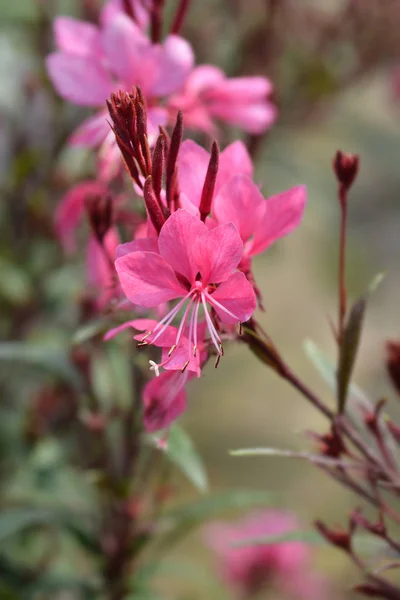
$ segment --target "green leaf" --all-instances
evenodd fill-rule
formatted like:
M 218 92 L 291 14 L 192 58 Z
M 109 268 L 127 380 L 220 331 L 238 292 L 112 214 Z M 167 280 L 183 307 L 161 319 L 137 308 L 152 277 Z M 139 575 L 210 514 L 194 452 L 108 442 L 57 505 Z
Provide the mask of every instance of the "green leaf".
M 297 451 L 265 447 L 260 447 L 256 448 L 240 449 L 230 451 L 230 455 L 239 457 L 258 456 L 268 456 L 290 458 L 301 459 L 306 460 L 318 466 L 338 466 L 356 469 L 362 469 L 359 463 L 338 458 L 334 458 L 309 452 Z
M 242 547 L 258 545 L 270 545 L 288 542 L 301 542 L 314 545 L 326 545 L 327 543 L 325 539 L 316 531 L 308 530 L 298 530 L 296 531 L 288 532 L 277 535 L 261 536 L 246 538 L 238 541 L 233 544 L 234 547 Z
M 353 304 L 343 332 L 343 338 L 340 345 L 339 354 L 339 359 L 337 375 L 337 389 L 338 411 L 341 414 L 344 410 L 348 394 L 348 390 L 359 346 L 364 319 L 367 301 L 367 297 L 362 297 Z
M 337 383 L 337 379 L 334 365 L 329 360 L 312 340 L 306 339 L 303 345 L 305 353 L 324 380 L 328 383 L 329 387 L 336 393 Z M 354 408 L 361 408 L 373 412 L 373 405 L 363 390 L 355 384 L 350 384 L 349 389 L 350 397 L 346 407 L 349 411 L 354 413 Z
M 83 343 L 101 334 L 103 334 L 107 327 L 106 323 L 103 319 L 90 322 L 84 325 L 77 330 L 74 334 L 72 338 L 72 343 L 78 345 Z
M 171 428 L 168 437 L 168 442 L 164 450 L 169 458 L 188 478 L 201 492 L 207 491 L 208 485 L 207 475 L 203 463 L 190 438 L 184 430 L 175 423 Z M 152 439 L 159 443 L 160 436 L 154 436 Z M 162 445 L 157 445 L 162 449 Z
M 366 308 L 370 294 L 376 290 L 383 278 L 383 274 L 379 274 L 374 279 L 370 285 L 366 294 L 357 300 L 353 305 L 351 309 L 344 328 L 343 335 L 339 350 L 339 358 L 337 374 L 337 389 L 338 411 L 340 414 L 344 411 L 348 394 L 349 386 L 359 346 Z
M 54 512 L 45 509 L 26 507 L 17 507 L 19 508 L 3 509 L 0 515 L 0 542 L 4 542 L 9 537 L 16 535 L 29 528 L 37 526 L 40 526 L 54 522 Z
M 68 357 L 68 353 L 65 349 L 58 346 L 41 345 L 32 343 L 18 342 L 0 342 L 0 365 L 7 366 L 19 363 L 43 370 L 53 374 L 67 381 L 76 387 L 80 387 L 81 381 L 79 373 L 73 366 Z
M 64 511 L 34 507 L 21 506 L 7 509 L 3 509 L 0 515 L 0 544 L 9 538 L 17 535 L 31 528 L 46 526 L 50 526 L 57 527 L 69 532 L 78 542 L 79 544 L 92 552 L 99 553 L 100 549 L 93 534 L 88 531 L 79 521 L 76 517 Z

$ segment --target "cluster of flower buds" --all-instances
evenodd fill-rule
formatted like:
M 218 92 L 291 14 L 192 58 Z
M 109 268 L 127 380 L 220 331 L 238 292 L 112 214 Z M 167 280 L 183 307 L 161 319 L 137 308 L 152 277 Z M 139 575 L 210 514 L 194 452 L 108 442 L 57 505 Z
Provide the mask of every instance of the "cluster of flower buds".
M 278 239 L 291 231 L 300 223 L 306 200 L 305 187 L 299 186 L 265 200 L 252 178 L 253 167 L 245 146 L 239 142 L 233 143 L 220 153 L 215 141 L 210 154 L 191 140 L 182 141 L 183 126 L 181 112 L 177 118 L 171 137 L 162 129 L 151 150 L 147 126 L 145 99 L 139 89 L 129 92 L 118 92 L 107 102 L 113 131 L 125 165 L 138 194 L 143 195 L 148 221 L 137 232 L 134 240 L 118 246 L 115 265 L 121 289 L 132 306 L 142 311 L 151 310 L 164 315 L 158 322 L 152 318 L 131 320 L 107 333 L 107 339 L 128 326 L 142 332 L 135 336 L 139 347 L 152 345 L 162 349 L 161 361 L 151 361 L 151 367 L 160 378 L 145 393 L 145 422 L 149 431 L 167 427 L 185 408 L 184 384 L 192 375 L 200 376 L 202 367 L 210 356 L 215 356 L 216 367 L 224 353 L 224 341 L 237 338 L 241 323 L 248 321 L 256 309 L 256 287 L 251 270 L 251 260 Z

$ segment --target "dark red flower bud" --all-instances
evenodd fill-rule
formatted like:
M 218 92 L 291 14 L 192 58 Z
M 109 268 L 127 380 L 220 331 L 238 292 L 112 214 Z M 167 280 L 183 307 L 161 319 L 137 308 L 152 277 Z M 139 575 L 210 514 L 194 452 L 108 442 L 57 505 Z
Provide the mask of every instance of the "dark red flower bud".
M 169 146 L 166 174 L 166 189 L 167 205 L 170 210 L 177 209 L 177 201 L 179 193 L 178 191 L 177 172 L 176 164 L 183 134 L 183 116 L 181 111 L 179 111 L 177 117 L 175 125 L 171 136 L 171 140 Z
M 394 387 L 400 395 L 400 342 L 396 342 L 388 341 L 386 344 L 386 367 L 391 380 Z
M 351 552 L 351 534 L 343 529 L 339 528 L 333 529 L 328 528 L 323 522 L 317 521 L 315 525 L 322 536 L 329 542 L 333 545 L 347 552 Z
M 359 167 L 359 156 L 354 154 L 344 153 L 339 150 L 336 154 L 333 163 L 333 167 L 337 178 L 340 184 L 347 190 L 351 187 L 357 175 Z
M 105 236 L 112 224 L 113 214 L 113 205 L 111 197 L 108 195 L 103 196 L 99 194 L 88 195 L 85 200 L 85 204 L 91 227 L 94 234 L 99 243 L 102 244 Z
M 134 4 L 131 0 L 122 0 L 122 3 L 123 9 L 127 15 L 128 16 L 134 21 L 136 22 L 136 17 L 135 13 Z
M 320 450 L 321 454 L 328 456 L 332 458 L 339 458 L 342 454 L 346 454 L 347 450 L 342 438 L 336 427 L 333 424 L 329 433 L 322 435 L 313 435 L 314 439 L 315 439 L 319 442 Z
M 216 181 L 219 165 L 219 148 L 217 143 L 215 140 L 212 146 L 211 155 L 205 179 L 202 191 L 202 194 L 199 208 L 201 220 L 205 221 L 206 217 L 210 214 Z
M 159 201 L 154 191 L 153 184 L 152 176 L 148 176 L 146 180 L 144 187 L 144 199 L 148 213 L 153 224 L 158 233 L 159 233 L 166 219 L 165 218 Z

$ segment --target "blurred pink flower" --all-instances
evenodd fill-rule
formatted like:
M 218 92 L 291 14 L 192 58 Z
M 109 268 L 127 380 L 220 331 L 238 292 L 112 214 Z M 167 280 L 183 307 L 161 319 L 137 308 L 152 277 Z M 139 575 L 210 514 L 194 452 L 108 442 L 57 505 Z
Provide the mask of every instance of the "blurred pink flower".
M 178 419 L 186 409 L 187 405 L 187 398 L 185 388 L 187 381 L 195 376 L 186 370 L 183 374 L 179 371 L 165 371 L 158 377 L 151 379 L 145 386 L 143 390 L 144 418 L 144 424 L 147 431 L 152 432 L 170 427 L 173 422 Z
M 298 530 L 300 525 L 291 514 L 276 510 L 269 510 L 250 514 L 235 524 L 220 522 L 213 523 L 205 528 L 205 540 L 220 558 L 221 577 L 236 591 L 241 598 L 251 598 L 265 588 L 271 587 L 279 593 L 279 598 L 285 597 L 296 600 L 322 600 L 327 597 L 327 586 L 321 577 L 310 572 L 311 564 L 311 551 L 305 543 L 294 541 L 268 544 L 245 542 L 257 538 L 278 536 Z
M 277 109 L 268 98 L 272 91 L 272 84 L 266 77 L 256 76 L 227 78 L 220 68 L 209 65 L 201 65 L 193 70 L 187 79 L 183 89 L 179 91 L 169 99 L 169 107 L 175 112 L 179 109 L 183 111 L 186 125 L 191 128 L 201 130 L 215 137 L 216 129 L 215 120 L 219 120 L 242 129 L 248 133 L 260 134 L 271 128 L 277 117 Z
M 136 85 L 140 86 L 148 105 L 148 123 L 149 135 L 156 134 L 159 125 L 167 125 L 168 113 L 165 108 L 158 106 L 159 99 L 170 95 L 183 85 L 192 68 L 194 59 L 191 47 L 183 38 L 173 35 L 168 36 L 162 44 L 153 44 L 135 22 L 120 10 L 115 2 L 107 5 L 103 12 L 100 26 L 67 17 L 57 17 L 54 22 L 54 31 L 58 50 L 47 57 L 47 68 L 50 78 L 58 93 L 65 99 L 77 105 L 102 108 L 100 112 L 84 121 L 70 138 L 72 144 L 95 147 L 105 142 L 102 152 L 102 173 L 107 177 L 115 173 L 115 163 L 119 164 L 119 156 L 115 149 L 114 135 L 106 120 L 105 102 L 112 92 L 120 89 L 130 91 Z
M 188 350 L 198 347 L 198 322 L 200 306 L 203 307 L 208 330 L 218 356 L 223 356 L 222 341 L 209 312 L 209 307 L 213 308 L 218 317 L 223 323 L 232 324 L 248 320 L 255 310 L 256 304 L 254 291 L 244 275 L 236 270 L 243 254 L 243 244 L 233 224 L 220 225 L 211 230 L 197 217 L 180 208 L 170 216 L 161 229 L 158 240 L 154 238 L 137 239 L 133 244 L 149 244 L 150 248 L 158 244 L 158 252 L 142 250 L 138 250 L 119 257 L 116 262 L 116 268 L 122 288 L 127 297 L 133 304 L 143 307 L 153 307 L 177 298 L 182 298 L 175 306 L 143 339 L 151 337 L 151 343 L 155 343 L 182 309 L 184 311 L 171 352 L 179 347 L 184 329 L 188 322 Z M 191 358 L 188 354 L 188 365 Z
M 72 187 L 61 199 L 55 212 L 54 220 L 56 233 L 64 248 L 69 253 L 74 252 L 76 248 L 75 230 L 76 230 L 84 212 L 86 199 L 91 196 L 102 196 L 107 194 L 107 188 L 103 183 L 96 180 L 86 180 Z

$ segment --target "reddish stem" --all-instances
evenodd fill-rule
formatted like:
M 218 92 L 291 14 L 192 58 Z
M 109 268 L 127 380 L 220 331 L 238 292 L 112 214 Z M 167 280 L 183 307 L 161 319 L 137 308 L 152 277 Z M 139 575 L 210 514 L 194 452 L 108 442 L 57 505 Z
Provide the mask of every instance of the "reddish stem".
M 338 327 L 338 339 L 340 345 L 343 339 L 343 334 L 345 323 L 347 296 L 346 290 L 345 271 L 346 247 L 347 208 L 347 190 L 343 184 L 340 184 L 339 189 L 339 196 L 341 211 L 340 239 L 339 254 L 339 304 Z

